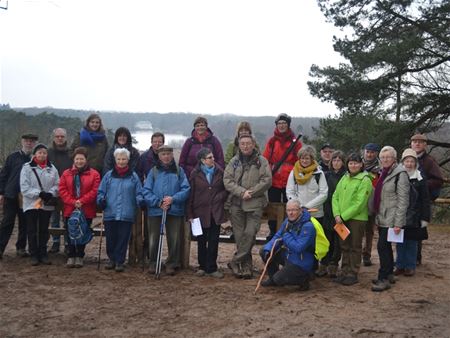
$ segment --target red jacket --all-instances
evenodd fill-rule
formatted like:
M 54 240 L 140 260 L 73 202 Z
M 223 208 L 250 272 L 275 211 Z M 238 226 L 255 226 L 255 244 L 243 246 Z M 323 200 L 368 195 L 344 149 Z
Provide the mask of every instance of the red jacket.
M 274 136 L 270 138 L 266 145 L 263 155 L 268 161 L 272 169 L 276 163 L 280 161 L 284 154 L 291 144 L 297 138 L 290 128 L 286 133 L 281 134 L 275 127 Z M 283 163 L 272 177 L 272 186 L 276 188 L 285 188 L 286 186 L 289 175 L 292 170 L 295 163 L 298 159 L 297 153 L 301 149 L 302 145 L 301 141 L 299 140 L 294 148 L 290 152 Z
M 80 178 L 81 188 L 79 201 L 80 200 L 82 204 L 82 209 L 86 218 L 93 219 L 96 215 L 96 203 L 97 191 L 101 181 L 99 173 L 94 169 L 90 168 L 81 173 Z M 64 204 L 64 217 L 69 217 L 75 208 L 76 196 L 74 182 L 74 178 L 77 172 L 77 168 L 73 167 L 70 169 L 65 170 L 60 179 L 59 186 L 59 194 Z

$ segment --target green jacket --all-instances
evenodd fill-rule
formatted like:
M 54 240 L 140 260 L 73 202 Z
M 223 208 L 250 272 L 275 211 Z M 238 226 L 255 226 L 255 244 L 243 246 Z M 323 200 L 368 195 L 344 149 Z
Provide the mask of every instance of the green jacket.
M 332 198 L 332 208 L 334 217 L 339 216 L 345 221 L 351 220 L 368 221 L 368 199 L 372 192 L 372 184 L 370 176 L 367 172 L 362 172 L 351 178 L 350 173 L 346 173 L 338 183 Z

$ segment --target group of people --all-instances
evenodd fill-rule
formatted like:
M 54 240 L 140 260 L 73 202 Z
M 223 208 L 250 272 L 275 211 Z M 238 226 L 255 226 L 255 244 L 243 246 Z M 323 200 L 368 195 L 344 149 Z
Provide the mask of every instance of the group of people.
M 131 132 L 124 126 L 116 130 L 113 146 L 109 147 L 100 116 L 92 113 L 69 148 L 67 144 L 67 132 L 61 128 L 53 130 L 53 144 L 49 147 L 37 142 L 37 135 L 28 134 L 22 135 L 22 149 L 10 155 L 0 173 L 0 196 L 4 206 L 4 216 L 0 229 L 0 259 L 10 238 L 16 215 L 19 219 L 19 231 L 16 246 L 18 256 L 27 256 L 26 241 L 32 265 L 50 264 L 47 252 L 48 228 L 59 226 L 61 210 L 65 225 L 74 210 L 81 210 L 90 225 L 98 208 L 102 209 L 109 263 L 104 268 L 123 272 L 132 226 L 141 208 L 145 216 L 146 244 L 148 251 L 148 273 L 156 273 L 161 221 L 165 220 L 168 249 L 168 256 L 164 265 L 166 273 L 173 276 L 180 267 L 180 236 L 183 222 L 200 220 L 202 234 L 198 236 L 198 276 L 224 277 L 217 265 L 220 225 L 230 219 L 237 248 L 228 266 L 237 278 L 252 278 L 254 270 L 252 252 L 264 209 L 268 202 L 285 202 L 287 219 L 281 224 L 269 219 L 270 232 L 259 254 L 268 266 L 269 277 L 263 282 L 263 286 L 299 285 L 301 290 L 307 290 L 312 276 L 329 276 L 342 285 L 352 285 L 358 282 L 360 264 L 370 265 L 374 228 L 378 227 L 379 235 L 377 246 L 380 262 L 379 272 L 372 285 L 373 292 L 387 290 L 395 281 L 395 275 L 413 276 L 417 264 L 421 262 L 421 241 L 427 238 L 426 226 L 430 219 L 430 201 L 437 197 L 443 181 L 438 165 L 426 152 L 427 137 L 419 133 L 411 138 L 411 147 L 404 150 L 398 164 L 396 150 L 388 145 L 381 148 L 375 143 L 366 144 L 362 153 L 352 153 L 347 156 L 327 143 L 321 147 L 319 157 L 314 147 L 303 144 L 290 127 L 292 118 L 286 114 L 277 115 L 273 134 L 261 153 L 248 122 L 239 122 L 235 137 L 227 148 L 225 157 L 220 142 L 209 127 L 205 117 L 195 118 L 193 131 L 182 147 L 179 162 L 175 161 L 172 147 L 165 145 L 164 134 L 157 132 L 152 135 L 150 148 L 141 155 L 132 145 Z M 86 247 L 66 238 L 67 267 L 82 267 Z M 327 255 L 318 261 L 314 253 L 317 223 L 322 226 L 330 245 Z M 404 230 L 404 241 L 396 244 L 397 256 L 394 264 L 392 247 L 388 237 L 389 230 L 397 234 Z M 333 228 L 344 224 L 350 234 L 343 240 Z M 60 248 L 59 238 L 55 236 L 50 252 L 58 252 Z

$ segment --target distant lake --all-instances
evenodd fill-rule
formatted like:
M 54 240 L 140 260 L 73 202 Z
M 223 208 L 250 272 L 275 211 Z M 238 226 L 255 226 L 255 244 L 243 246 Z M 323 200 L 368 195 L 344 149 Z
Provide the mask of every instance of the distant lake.
M 134 144 L 134 147 L 141 151 L 144 151 L 150 148 L 151 144 L 151 136 L 154 132 L 150 130 L 142 130 L 132 133 L 132 137 L 136 138 L 137 144 Z M 188 137 L 180 134 L 164 134 L 165 136 L 165 144 L 171 144 L 172 142 L 179 143 L 180 147 Z

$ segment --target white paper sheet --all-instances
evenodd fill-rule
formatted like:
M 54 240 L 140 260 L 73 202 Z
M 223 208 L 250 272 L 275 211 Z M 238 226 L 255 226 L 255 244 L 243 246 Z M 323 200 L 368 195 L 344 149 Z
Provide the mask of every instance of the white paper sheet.
M 403 243 L 404 241 L 404 229 L 401 229 L 399 234 L 395 234 L 394 229 L 395 228 L 389 228 L 388 230 L 387 241 L 390 242 L 399 243 Z
M 198 218 L 196 218 L 192 220 L 191 225 L 192 232 L 193 236 L 199 236 L 203 234 L 200 219 Z

